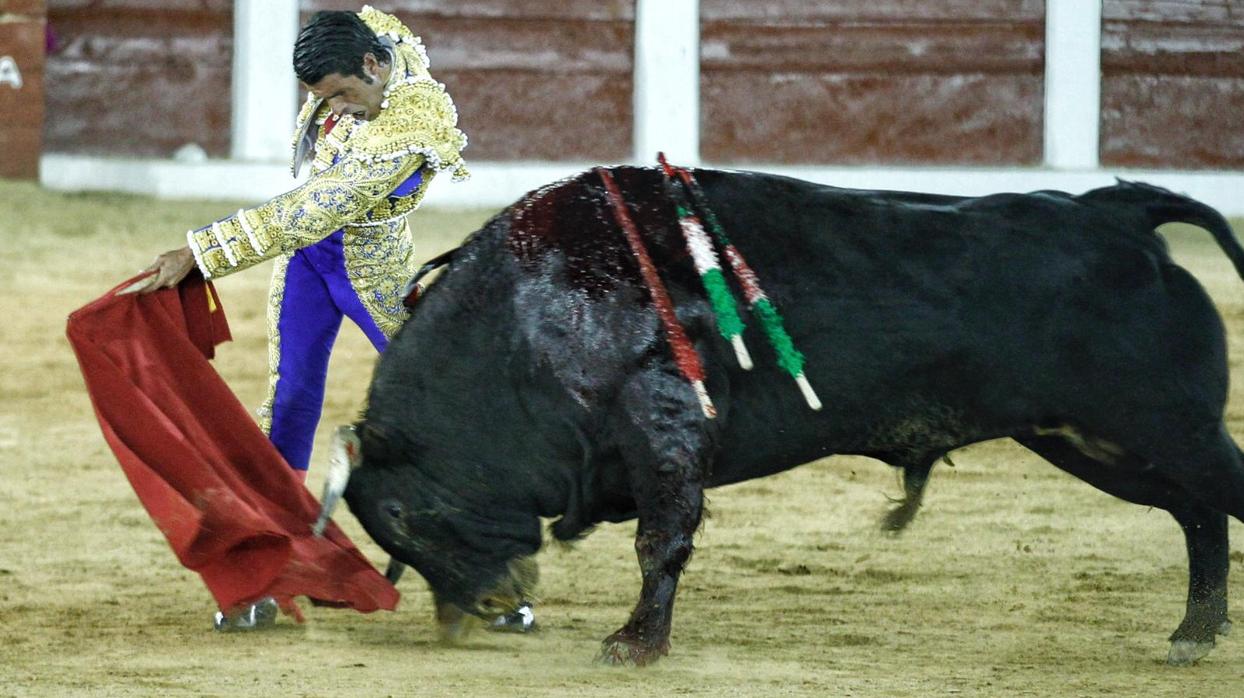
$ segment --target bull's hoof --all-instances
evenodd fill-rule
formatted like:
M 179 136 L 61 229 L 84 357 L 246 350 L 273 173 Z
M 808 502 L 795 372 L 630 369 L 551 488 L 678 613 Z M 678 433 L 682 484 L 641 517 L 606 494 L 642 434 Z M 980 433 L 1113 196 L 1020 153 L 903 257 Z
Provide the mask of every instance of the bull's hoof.
M 637 640 L 624 635 L 622 630 L 610 636 L 603 641 L 600 653 L 597 657 L 596 661 L 601 664 L 612 666 L 632 666 L 639 667 L 646 666 L 655 662 L 662 656 L 668 654 L 668 642 L 659 647 L 651 647 Z
M 1225 619 L 1220 621 L 1208 639 L 1191 639 L 1186 636 L 1180 638 L 1181 632 L 1177 630 L 1173 636 L 1168 654 L 1167 663 L 1174 666 L 1187 666 L 1195 663 L 1207 655 L 1215 646 L 1214 635 L 1227 636 L 1232 628 L 1232 623 Z M 1200 637 L 1205 635 L 1201 632 Z
M 1215 644 L 1212 640 L 1205 642 L 1185 640 L 1172 641 L 1167 660 L 1168 664 L 1174 666 L 1190 666 L 1206 656 L 1214 648 Z

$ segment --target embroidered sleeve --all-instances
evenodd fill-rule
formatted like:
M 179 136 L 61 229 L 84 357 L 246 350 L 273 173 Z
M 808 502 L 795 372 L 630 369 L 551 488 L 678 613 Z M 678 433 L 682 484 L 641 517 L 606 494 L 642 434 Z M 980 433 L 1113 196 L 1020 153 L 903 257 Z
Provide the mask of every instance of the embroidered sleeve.
M 234 215 L 187 234 L 188 242 L 200 269 L 207 278 L 216 278 L 256 265 L 274 256 L 313 244 L 346 225 L 367 219 L 367 214 L 424 164 L 424 156 L 412 153 L 390 158 L 364 160 L 356 157 L 347 157 L 299 187 L 252 209 L 240 210 Z

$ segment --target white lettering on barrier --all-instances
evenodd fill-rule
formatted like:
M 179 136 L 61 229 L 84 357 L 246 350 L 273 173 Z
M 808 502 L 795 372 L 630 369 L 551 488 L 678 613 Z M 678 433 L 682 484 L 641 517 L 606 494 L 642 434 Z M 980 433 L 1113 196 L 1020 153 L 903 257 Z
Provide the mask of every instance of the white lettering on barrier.
M 21 74 L 16 61 L 10 56 L 0 56 L 0 84 L 8 84 L 14 89 L 21 89 L 23 84 Z

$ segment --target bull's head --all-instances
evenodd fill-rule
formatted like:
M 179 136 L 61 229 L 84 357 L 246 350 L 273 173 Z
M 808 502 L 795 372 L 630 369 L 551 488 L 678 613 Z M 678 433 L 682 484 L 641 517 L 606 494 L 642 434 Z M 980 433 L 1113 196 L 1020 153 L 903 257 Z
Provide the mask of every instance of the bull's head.
M 508 515 L 501 508 L 481 507 L 479 496 L 465 496 L 451 485 L 426 476 L 408 457 L 394 458 L 378 436 L 364 440 L 353 427 L 338 428 L 316 533 L 323 530 L 337 501 L 344 498 L 369 535 L 396 560 L 411 566 L 427 580 L 435 596 L 437 620 L 443 640 L 460 640 L 473 627 L 515 611 L 522 601 L 531 598 L 538 580 L 538 569 L 533 556 L 540 546 L 539 520 L 534 516 Z

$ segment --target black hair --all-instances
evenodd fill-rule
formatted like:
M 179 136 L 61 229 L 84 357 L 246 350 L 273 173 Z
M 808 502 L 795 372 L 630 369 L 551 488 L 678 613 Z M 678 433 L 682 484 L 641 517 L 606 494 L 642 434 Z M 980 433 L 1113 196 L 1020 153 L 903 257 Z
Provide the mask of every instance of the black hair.
M 363 70 L 363 58 L 366 53 L 372 53 L 379 62 L 387 64 L 389 60 L 389 52 L 375 34 L 353 11 L 322 11 L 316 13 L 301 30 L 294 47 L 293 66 L 298 79 L 309 86 L 319 82 L 326 76 L 334 73 L 368 80 Z

